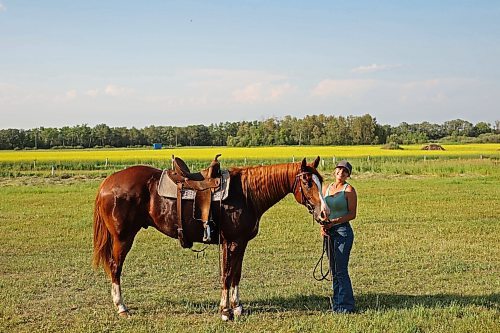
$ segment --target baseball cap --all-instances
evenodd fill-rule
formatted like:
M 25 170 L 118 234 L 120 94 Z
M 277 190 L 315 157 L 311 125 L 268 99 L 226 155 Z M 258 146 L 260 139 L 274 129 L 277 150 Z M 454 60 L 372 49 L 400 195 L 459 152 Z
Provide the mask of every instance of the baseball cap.
M 350 177 L 352 170 L 352 166 L 348 161 L 344 160 L 342 160 L 336 165 L 336 169 L 337 168 L 341 167 L 346 169 L 348 172 Z

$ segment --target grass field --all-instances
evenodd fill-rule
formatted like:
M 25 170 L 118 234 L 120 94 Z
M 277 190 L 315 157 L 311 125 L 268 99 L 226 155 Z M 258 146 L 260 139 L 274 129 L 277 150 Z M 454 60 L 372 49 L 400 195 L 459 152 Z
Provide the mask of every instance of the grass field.
M 100 179 L 85 176 L 53 177 L 0 177 L 0 332 L 29 332 L 38 331 L 61 332 L 167 332 L 171 331 L 202 332 L 500 332 L 500 172 L 496 159 L 440 159 L 431 161 L 393 160 L 394 167 L 373 172 L 359 168 L 351 181 L 359 195 L 358 218 L 352 223 L 355 231 L 355 243 L 351 257 L 351 275 L 359 312 L 352 315 L 336 315 L 329 312 L 330 283 L 313 280 L 312 270 L 321 253 L 321 242 L 317 225 L 313 225 L 305 208 L 300 206 L 289 196 L 262 216 L 260 233 L 249 245 L 245 256 L 240 296 L 248 313 L 234 322 L 222 323 L 219 318 L 218 252 L 215 246 L 210 247 L 203 258 L 180 248 L 177 240 L 168 238 L 151 229 L 141 231 L 125 263 L 122 284 L 126 304 L 131 308 L 133 316 L 129 320 L 118 318 L 111 301 L 110 284 L 102 272 L 91 269 L 93 201 Z

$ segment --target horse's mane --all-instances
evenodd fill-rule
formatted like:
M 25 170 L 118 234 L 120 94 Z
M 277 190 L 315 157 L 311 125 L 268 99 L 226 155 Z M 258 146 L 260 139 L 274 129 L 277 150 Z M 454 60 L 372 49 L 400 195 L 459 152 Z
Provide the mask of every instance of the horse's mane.
M 239 174 L 241 178 L 241 182 L 243 193 L 247 201 L 250 201 L 259 216 L 263 214 L 269 208 L 291 192 L 295 176 L 300 170 L 300 163 L 284 163 L 265 166 L 235 167 L 231 169 L 231 175 Z M 317 176 L 322 177 L 316 172 Z

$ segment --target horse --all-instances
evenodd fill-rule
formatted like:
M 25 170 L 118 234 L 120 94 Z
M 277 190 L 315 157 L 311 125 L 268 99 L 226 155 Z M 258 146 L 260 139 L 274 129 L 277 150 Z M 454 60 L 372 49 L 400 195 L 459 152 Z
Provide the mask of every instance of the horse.
M 257 235 L 261 217 L 271 207 L 291 192 L 294 196 L 297 202 L 305 206 L 317 222 L 321 223 L 327 219 L 329 212 L 322 193 L 322 177 L 317 169 L 320 159 L 319 155 L 313 162 L 308 164 L 305 158 L 300 162 L 278 164 L 263 166 L 229 167 L 230 180 L 228 197 L 221 202 L 213 202 L 212 217 L 219 229 L 219 236 L 211 241 L 221 247 L 222 259 L 220 263 L 221 283 L 221 293 L 220 310 L 222 320 L 229 320 L 242 314 L 243 308 L 239 294 L 239 284 L 241 276 L 242 263 L 247 243 Z M 159 196 L 157 190 L 162 170 L 150 166 L 136 165 L 117 172 L 107 177 L 99 187 L 95 201 L 93 225 L 93 264 L 95 268 L 102 266 L 105 272 L 111 280 L 111 293 L 113 302 L 119 315 L 128 317 L 130 313 L 123 300 L 120 282 L 122 267 L 136 235 L 143 228 L 152 227 L 172 238 L 178 238 L 176 200 Z M 191 218 L 183 221 L 184 237 L 192 242 L 202 242 L 203 226 L 200 222 Z M 192 201 L 182 200 L 182 216 L 186 217 L 193 212 Z

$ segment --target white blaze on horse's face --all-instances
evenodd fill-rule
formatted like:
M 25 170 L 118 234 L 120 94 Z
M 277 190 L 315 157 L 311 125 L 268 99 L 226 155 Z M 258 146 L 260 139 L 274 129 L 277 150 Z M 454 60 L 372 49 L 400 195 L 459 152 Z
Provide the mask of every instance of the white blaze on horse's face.
M 330 212 L 325 199 L 323 195 L 322 186 L 322 185 L 317 175 L 313 174 L 313 180 L 317 186 L 320 200 L 321 202 L 321 213 L 320 217 L 324 220 L 328 219 Z

